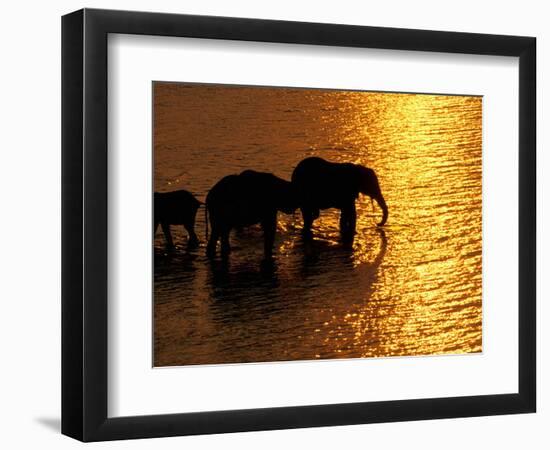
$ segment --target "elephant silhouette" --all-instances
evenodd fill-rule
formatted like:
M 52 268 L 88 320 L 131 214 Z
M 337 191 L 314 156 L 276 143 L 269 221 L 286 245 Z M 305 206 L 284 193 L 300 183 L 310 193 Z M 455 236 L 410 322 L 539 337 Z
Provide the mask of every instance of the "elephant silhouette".
M 319 157 L 308 157 L 300 162 L 293 171 L 291 180 L 300 204 L 304 224 L 303 233 L 305 237 L 312 237 L 311 228 L 313 221 L 319 217 L 321 209 L 336 208 L 340 210 L 340 230 L 342 238 L 345 242 L 353 241 L 356 225 L 356 211 L 355 202 L 360 193 L 368 196 L 377 201 L 383 212 L 382 220 L 378 223 L 379 227 L 386 223 L 388 216 L 388 208 L 380 189 L 379 182 L 374 170 L 358 164 L 329 162 Z
M 229 235 L 232 229 L 236 229 L 260 223 L 264 234 L 264 256 L 266 260 L 271 259 L 276 231 L 278 210 L 291 215 L 298 207 L 291 183 L 270 173 L 257 172 L 252 170 L 246 170 L 237 175 L 229 175 L 223 178 L 214 185 L 207 194 L 206 203 L 207 213 L 211 227 L 211 234 L 207 246 L 207 256 L 213 258 L 216 253 L 217 242 L 221 239 L 221 256 L 226 259 L 230 252 Z
M 160 224 L 164 233 L 167 245 L 170 249 L 174 247 L 173 241 L 170 228 L 171 225 L 182 225 L 188 234 L 188 248 L 196 248 L 199 244 L 199 240 L 194 230 L 196 214 L 198 209 L 202 203 L 198 200 L 189 192 L 185 190 L 180 190 L 164 193 L 154 192 L 154 231 L 153 235 L 155 235 L 159 224 Z

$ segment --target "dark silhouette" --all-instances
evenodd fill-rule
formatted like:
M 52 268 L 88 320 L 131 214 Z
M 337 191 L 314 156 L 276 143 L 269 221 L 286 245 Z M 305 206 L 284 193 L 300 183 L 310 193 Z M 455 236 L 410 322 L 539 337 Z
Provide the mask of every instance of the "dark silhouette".
M 382 221 L 377 225 L 381 226 L 386 223 L 388 215 L 388 209 L 380 188 L 377 176 L 373 170 L 364 166 L 350 163 L 333 163 L 318 157 L 310 157 L 301 161 L 294 170 L 292 176 L 292 183 L 298 195 L 303 218 L 304 226 L 303 232 L 305 237 L 311 237 L 311 227 L 314 220 L 319 217 L 320 209 L 336 208 L 341 210 L 340 221 L 340 230 L 342 238 L 345 242 L 353 241 L 356 225 L 356 214 L 355 201 L 360 193 L 367 195 L 376 200 L 383 212 Z
M 238 175 L 230 175 L 223 178 L 209 190 L 206 200 L 206 205 L 211 227 L 211 234 L 207 247 L 207 256 L 215 257 L 217 243 L 221 238 L 221 254 L 225 259 L 230 253 L 229 235 L 232 229 L 236 229 L 260 223 L 264 234 L 264 255 L 266 260 L 271 259 L 277 223 L 277 212 L 281 211 L 291 215 L 298 207 L 291 183 L 280 178 L 270 173 L 264 173 L 247 170 Z
M 164 233 L 168 248 L 174 247 L 170 229 L 170 225 L 183 225 L 188 234 L 188 248 L 195 248 L 200 244 L 194 229 L 196 214 L 199 207 L 202 203 L 198 200 L 189 192 L 185 190 L 180 190 L 176 191 L 163 193 L 154 192 L 154 233 L 155 235 L 159 224 L 160 224 Z

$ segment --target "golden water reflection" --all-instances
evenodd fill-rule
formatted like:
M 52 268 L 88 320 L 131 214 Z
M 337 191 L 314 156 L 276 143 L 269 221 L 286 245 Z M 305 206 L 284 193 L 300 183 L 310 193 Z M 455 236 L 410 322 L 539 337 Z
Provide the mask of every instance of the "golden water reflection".
M 298 212 L 293 216 L 279 215 L 276 272 L 266 275 L 258 267 L 261 256 L 261 232 L 254 228 L 231 238 L 234 249 L 228 269 L 208 263 L 203 250 L 165 255 L 161 233 L 155 241 L 155 365 L 172 365 L 349 357 L 368 357 L 480 352 L 482 347 L 481 272 L 481 138 L 482 99 L 478 97 L 236 87 L 154 83 L 155 190 L 189 189 L 202 201 L 210 187 L 222 176 L 251 168 L 289 178 L 297 162 L 312 154 L 334 161 L 350 161 L 375 169 L 390 211 L 386 227 L 375 227 L 382 212 L 364 196 L 357 201 L 358 218 L 357 235 L 351 251 L 339 244 L 338 211 L 326 209 L 315 223 L 313 245 L 305 245 L 300 238 L 301 219 Z M 204 241 L 204 217 L 199 213 L 196 229 Z M 177 230 L 175 239 L 183 242 L 181 231 Z

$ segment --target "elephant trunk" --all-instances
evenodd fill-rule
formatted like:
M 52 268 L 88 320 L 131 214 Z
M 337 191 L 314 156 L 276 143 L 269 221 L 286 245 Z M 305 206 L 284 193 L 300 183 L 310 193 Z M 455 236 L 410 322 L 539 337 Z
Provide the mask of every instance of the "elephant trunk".
M 388 216 L 388 208 L 384 198 L 381 193 L 379 196 L 375 197 L 375 199 L 382 210 L 383 214 L 382 219 L 377 225 L 378 226 L 382 226 L 386 223 Z

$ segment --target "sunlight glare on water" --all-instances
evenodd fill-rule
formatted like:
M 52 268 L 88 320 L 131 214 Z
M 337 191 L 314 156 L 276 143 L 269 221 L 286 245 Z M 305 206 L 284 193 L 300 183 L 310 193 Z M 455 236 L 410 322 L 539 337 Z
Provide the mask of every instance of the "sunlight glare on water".
M 154 366 L 416 355 L 480 352 L 482 348 L 481 267 L 482 97 L 475 97 L 163 83 L 154 83 L 154 170 L 156 191 L 187 189 L 203 202 L 210 187 L 224 176 L 248 169 L 270 172 L 288 180 L 298 161 L 313 155 L 332 161 L 360 163 L 375 170 L 390 212 L 386 227 L 376 227 L 382 212 L 368 197 L 360 196 L 357 202 L 357 233 L 352 250 L 339 244 L 339 211 L 323 210 L 313 229 L 315 241 L 306 246 L 300 237 L 301 217 L 298 210 L 293 216 L 279 213 L 275 269 L 268 273 L 261 270 L 262 234 L 258 226 L 231 234 L 232 251 L 229 267 L 206 259 L 204 210 L 200 208 L 195 226 L 202 247 L 188 252 L 185 248 L 186 237 L 180 225 L 171 227 L 178 249 L 167 253 L 161 231 L 155 237 L 154 312 Z

